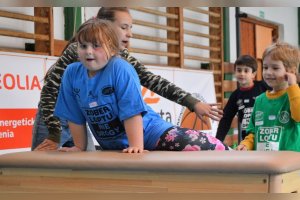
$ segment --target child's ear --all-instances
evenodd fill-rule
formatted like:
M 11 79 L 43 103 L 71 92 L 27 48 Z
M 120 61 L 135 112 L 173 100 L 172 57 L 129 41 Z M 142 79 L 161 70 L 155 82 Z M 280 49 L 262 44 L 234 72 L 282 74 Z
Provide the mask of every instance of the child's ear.
M 293 68 L 291 73 L 295 74 L 296 76 L 297 74 L 296 68 Z
M 257 71 L 253 72 L 252 73 L 252 78 L 254 81 L 257 73 Z
M 291 68 L 286 68 L 286 70 L 289 74 L 290 73 L 297 75 L 296 68 L 293 68 L 289 67 Z

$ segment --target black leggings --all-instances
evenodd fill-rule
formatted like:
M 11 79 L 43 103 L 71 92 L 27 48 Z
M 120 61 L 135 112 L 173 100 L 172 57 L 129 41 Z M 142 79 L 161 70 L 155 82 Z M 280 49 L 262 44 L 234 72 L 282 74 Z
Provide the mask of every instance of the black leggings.
M 203 132 L 190 129 L 186 128 L 176 127 L 172 127 L 174 128 L 169 129 L 163 133 L 159 140 L 155 150 L 174 151 L 191 151 L 212 150 L 229 150 L 229 147 L 221 142 L 221 141 L 210 135 Z

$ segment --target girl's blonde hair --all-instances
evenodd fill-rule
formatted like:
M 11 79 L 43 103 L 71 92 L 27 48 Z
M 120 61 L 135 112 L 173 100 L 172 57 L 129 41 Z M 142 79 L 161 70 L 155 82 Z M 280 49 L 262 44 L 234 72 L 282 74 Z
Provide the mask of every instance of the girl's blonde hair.
M 115 29 L 114 28 L 110 21 L 93 18 L 88 20 L 80 26 L 75 37 L 77 42 L 82 43 L 87 42 L 101 45 L 104 49 L 106 53 L 108 59 L 112 56 L 117 55 L 120 49 L 119 39 Z
M 263 61 L 267 55 L 271 57 L 271 59 L 276 60 L 282 61 L 282 62 L 286 69 L 294 69 L 297 74 L 298 72 L 298 71 L 300 60 L 300 55 L 299 48 L 293 46 L 287 43 L 281 42 L 277 42 L 266 48 L 263 54 L 262 59 Z

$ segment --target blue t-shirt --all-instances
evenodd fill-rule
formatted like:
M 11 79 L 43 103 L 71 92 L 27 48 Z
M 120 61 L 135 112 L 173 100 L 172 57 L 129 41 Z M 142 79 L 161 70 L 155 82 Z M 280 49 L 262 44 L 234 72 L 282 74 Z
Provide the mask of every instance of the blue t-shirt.
M 133 67 L 126 61 L 118 57 L 113 57 L 104 68 L 97 72 L 96 76 L 89 78 L 87 69 L 79 62 L 68 65 L 64 73 L 55 109 L 54 115 L 60 117 L 77 124 L 84 124 L 87 122 L 95 138 L 104 150 L 116 150 L 123 149 L 128 147 L 128 140 L 125 131 L 123 121 L 137 114 L 142 114 L 143 118 L 144 138 L 144 148 L 150 150 L 154 149 L 158 140 L 163 133 L 173 125 L 165 121 L 145 103 L 141 94 L 141 86 L 137 75 Z

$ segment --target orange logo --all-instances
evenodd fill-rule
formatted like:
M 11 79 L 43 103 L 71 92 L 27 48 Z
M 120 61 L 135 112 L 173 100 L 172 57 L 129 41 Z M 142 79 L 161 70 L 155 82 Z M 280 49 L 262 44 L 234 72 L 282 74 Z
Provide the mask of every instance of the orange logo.
M 159 97 L 154 97 L 156 96 L 155 93 L 144 87 L 142 87 L 142 96 L 144 97 L 144 101 L 148 104 L 154 104 L 158 103 L 160 99 Z M 150 96 L 149 98 L 147 94 L 150 94 Z

